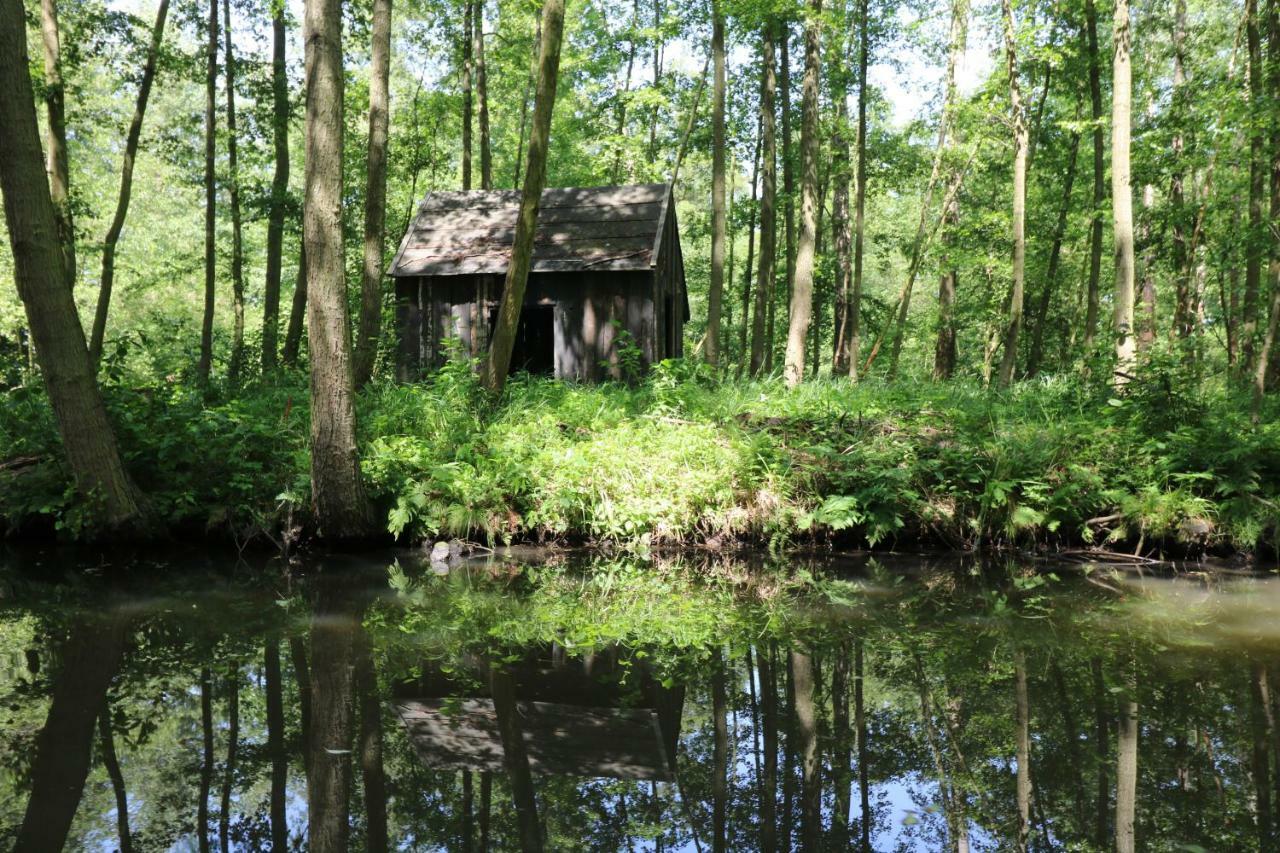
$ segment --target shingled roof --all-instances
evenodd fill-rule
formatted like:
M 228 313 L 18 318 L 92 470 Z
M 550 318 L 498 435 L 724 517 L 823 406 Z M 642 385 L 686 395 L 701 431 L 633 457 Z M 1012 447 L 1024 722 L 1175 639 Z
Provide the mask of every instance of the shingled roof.
M 671 198 L 669 184 L 646 184 L 642 185 L 545 189 L 542 195 L 532 263 L 532 272 L 595 270 L 650 270 L 657 259 Z M 521 193 L 514 190 L 431 192 L 424 197 L 391 265 L 390 277 L 503 274 L 509 265 Z

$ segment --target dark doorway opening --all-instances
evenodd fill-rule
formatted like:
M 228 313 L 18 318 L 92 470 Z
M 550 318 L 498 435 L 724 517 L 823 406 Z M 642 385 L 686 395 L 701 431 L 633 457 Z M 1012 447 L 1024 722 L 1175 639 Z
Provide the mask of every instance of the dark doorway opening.
M 525 304 L 522 308 L 510 364 L 510 373 L 525 372 L 530 374 L 551 376 L 555 373 L 554 348 L 555 337 L 553 305 Z M 496 325 L 497 311 L 496 307 L 490 315 L 490 329 Z

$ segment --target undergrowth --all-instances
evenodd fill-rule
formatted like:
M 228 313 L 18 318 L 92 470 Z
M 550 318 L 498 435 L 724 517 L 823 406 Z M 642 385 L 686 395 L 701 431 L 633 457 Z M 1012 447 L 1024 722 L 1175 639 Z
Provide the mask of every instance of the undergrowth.
M 486 397 L 466 364 L 450 365 L 426 383 L 375 383 L 359 395 L 363 471 L 388 533 L 406 542 L 456 536 L 490 542 L 563 540 L 643 547 L 666 544 L 892 544 L 914 540 L 953 547 L 1096 545 L 1137 550 L 1165 547 L 1250 551 L 1276 543 L 1280 501 L 1280 412 L 1273 398 L 1256 426 L 1250 420 L 1247 396 L 1226 387 L 1189 390 L 1162 374 L 1134 384 L 1122 397 L 1103 384 L 1043 378 L 999 393 L 961 382 L 888 385 L 822 379 L 789 391 L 776 381 L 730 381 L 689 362 L 664 362 L 641 384 L 585 386 L 519 376 L 498 403 Z M 303 375 L 287 374 L 211 403 L 176 383 L 138 389 L 109 383 L 106 393 L 127 463 L 154 516 L 170 529 L 203 528 L 245 541 L 261 535 L 280 542 L 295 526 L 305 530 L 309 503 L 307 387 Z M 38 386 L 7 390 L 0 405 L 0 521 L 11 533 L 54 528 L 75 539 L 90 521 L 93 497 L 77 494 L 60 460 L 51 414 Z

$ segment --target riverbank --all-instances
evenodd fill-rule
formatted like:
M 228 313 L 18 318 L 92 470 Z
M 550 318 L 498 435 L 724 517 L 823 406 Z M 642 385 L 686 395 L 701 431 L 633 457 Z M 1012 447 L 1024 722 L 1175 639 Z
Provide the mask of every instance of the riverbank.
M 641 547 L 657 545 L 888 547 L 910 541 L 953 549 L 1100 546 L 1141 553 L 1252 552 L 1275 545 L 1280 514 L 1280 414 L 1273 399 L 1256 427 L 1250 421 L 1247 396 L 1228 390 L 1186 393 L 1166 377 L 1136 384 L 1123 399 L 1101 384 L 1044 380 L 996 393 L 963 383 L 890 385 L 820 380 L 788 392 L 779 382 L 724 382 L 689 364 L 671 362 L 641 386 L 577 386 L 539 379 L 515 380 L 500 403 L 489 401 L 463 368 L 447 368 L 428 384 L 372 386 L 359 396 L 363 472 L 388 536 L 406 542 L 456 537 L 485 542 L 563 542 Z M 240 542 L 304 543 L 310 533 L 306 379 L 294 374 L 207 404 L 179 383 L 142 389 L 107 385 L 107 395 L 129 468 L 160 530 L 206 533 Z M 55 534 L 72 540 L 90 535 L 91 498 L 76 494 L 60 461 L 51 416 L 41 390 L 27 386 L 6 392 L 0 411 L 0 522 L 9 536 Z

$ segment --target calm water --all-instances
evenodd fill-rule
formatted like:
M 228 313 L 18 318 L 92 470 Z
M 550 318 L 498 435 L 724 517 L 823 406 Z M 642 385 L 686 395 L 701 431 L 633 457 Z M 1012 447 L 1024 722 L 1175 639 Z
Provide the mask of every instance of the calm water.
M 859 850 L 1015 849 L 1021 832 L 1030 849 L 1110 849 L 1131 836 L 1139 850 L 1276 850 L 1280 820 L 1280 584 L 1270 579 L 1195 575 L 1145 579 L 1071 567 L 901 559 L 844 563 L 494 558 L 435 568 L 410 552 L 297 564 L 185 556 L 86 568 L 75 556 L 50 552 L 0 557 L 0 847 L 36 850 L 362 849 L 515 850 L 541 843 L 546 850 Z

